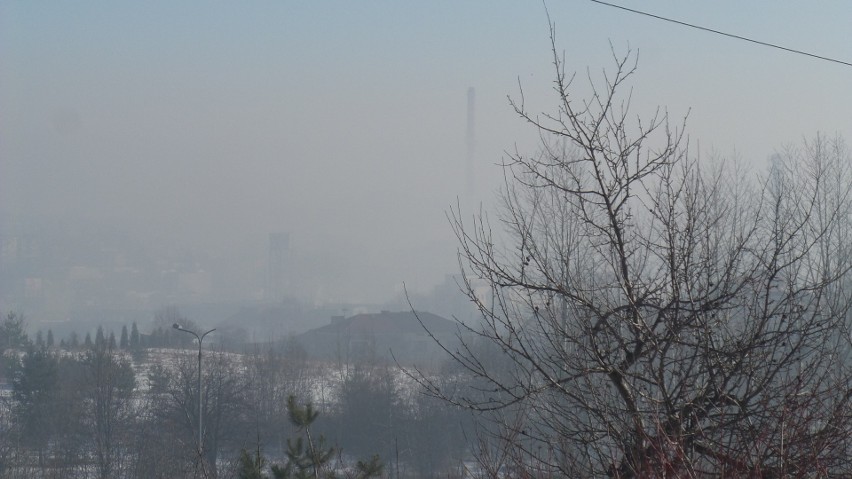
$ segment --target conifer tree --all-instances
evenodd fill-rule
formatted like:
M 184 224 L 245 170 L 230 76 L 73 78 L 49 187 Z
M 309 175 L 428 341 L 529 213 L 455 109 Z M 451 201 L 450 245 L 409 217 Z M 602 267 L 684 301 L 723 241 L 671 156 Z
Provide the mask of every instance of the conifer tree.
M 268 479 L 268 476 L 263 473 L 266 463 L 265 457 L 261 454 L 259 445 L 253 455 L 244 449 L 241 452 L 241 456 L 239 462 L 238 479 Z
M 96 333 L 95 342 L 95 346 L 99 347 L 103 347 L 106 343 L 106 341 L 104 333 L 102 326 L 98 326 Z
M 287 401 L 290 422 L 297 428 L 300 435 L 294 440 L 288 439 L 287 461 L 283 466 L 272 465 L 271 470 L 273 479 L 362 479 L 378 478 L 382 475 L 384 467 L 377 454 L 368 461 L 358 461 L 352 471 L 342 476 L 338 475 L 332 468 L 332 460 L 339 451 L 326 443 L 324 436 L 314 437 L 311 427 L 319 415 L 310 402 L 304 406 L 297 405 L 295 396 L 291 395 Z M 263 472 L 266 462 L 258 447 L 254 455 L 242 449 L 238 474 L 239 479 L 267 479 Z
M 0 350 L 7 348 L 23 348 L 29 344 L 29 339 L 26 332 L 26 322 L 23 315 L 13 312 L 9 312 L 0 324 Z
M 42 348 L 29 348 L 20 361 L 15 363 L 11 370 L 12 399 L 14 400 L 13 411 L 25 433 L 22 438 L 25 445 L 37 451 L 39 464 L 43 466 L 47 449 L 51 436 L 56 432 L 57 407 L 59 395 L 59 362 L 56 356 Z
M 136 322 L 134 321 L 131 327 L 131 331 L 129 340 L 130 347 L 132 350 L 136 350 L 140 348 L 141 344 L 140 335 Z

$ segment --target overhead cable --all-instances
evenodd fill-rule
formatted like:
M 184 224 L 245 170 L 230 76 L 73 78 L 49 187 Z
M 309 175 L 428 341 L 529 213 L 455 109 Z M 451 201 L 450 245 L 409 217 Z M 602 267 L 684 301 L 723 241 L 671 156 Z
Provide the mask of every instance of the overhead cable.
M 677 20 L 622 6 L 610 3 L 600 0 L 589 0 L 591 2 L 619 9 L 633 13 L 654 18 L 660 20 L 716 34 L 753 43 L 760 45 L 810 57 L 821 60 L 840 64 L 852 67 L 852 63 L 799 50 L 738 35 L 724 32 L 706 27 Z

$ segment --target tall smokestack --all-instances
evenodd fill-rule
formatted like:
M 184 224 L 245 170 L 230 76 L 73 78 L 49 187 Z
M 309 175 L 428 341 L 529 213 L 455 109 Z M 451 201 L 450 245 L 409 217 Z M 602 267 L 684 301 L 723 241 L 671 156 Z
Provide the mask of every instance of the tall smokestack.
M 475 91 L 474 87 L 469 87 L 467 91 L 467 118 L 466 141 L 467 152 L 466 161 L 466 187 L 468 195 L 475 193 L 475 171 L 474 167 L 475 151 Z

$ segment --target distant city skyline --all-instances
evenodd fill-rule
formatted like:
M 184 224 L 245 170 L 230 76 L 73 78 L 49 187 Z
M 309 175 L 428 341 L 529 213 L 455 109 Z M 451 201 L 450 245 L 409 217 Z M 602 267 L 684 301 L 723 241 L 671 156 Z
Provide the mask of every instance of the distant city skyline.
M 0 237 L 22 228 L 72 231 L 75 225 L 97 224 L 135 239 L 160 258 L 169 250 L 186 250 L 222 265 L 239 286 L 267 278 L 269 232 L 289 230 L 292 270 L 303 279 L 303 296 L 380 303 L 406 287 L 425 293 L 457 269 L 456 242 L 445 216 L 450 207 L 460 204 L 463 216 L 482 207 L 492 211 L 504 151 L 535 153 L 537 134 L 514 116 L 505 96 L 519 97 L 519 84 L 531 111 L 554 112 L 553 75 L 546 11 L 541 2 L 259 2 L 241 5 L 158 1 L 141 3 L 64 3 L 2 2 L 0 14 Z M 852 69 L 658 21 L 581 0 L 546 4 L 555 27 L 557 50 L 575 72 L 576 100 L 589 93 L 587 75 L 600 83 L 603 69 L 612 66 L 611 52 L 638 51 L 638 69 L 633 81 L 633 113 L 647 118 L 660 106 L 668 111 L 675 125 L 686 115 L 691 148 L 703 157 L 737 158 L 759 170 L 774 152 L 821 133 L 852 140 L 852 96 L 848 92 Z M 622 5 L 848 61 L 852 56 L 848 33 L 852 10 L 846 2 L 679 2 L 623 0 Z M 467 94 L 472 86 L 476 96 L 476 164 L 467 166 Z M 474 195 L 466 183 L 475 177 Z

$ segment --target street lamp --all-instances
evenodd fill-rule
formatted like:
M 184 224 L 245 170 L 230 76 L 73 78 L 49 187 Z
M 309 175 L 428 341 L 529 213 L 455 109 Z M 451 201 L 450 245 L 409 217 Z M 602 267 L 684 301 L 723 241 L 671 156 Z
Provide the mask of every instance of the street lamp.
M 173 323 L 173 328 L 177 330 L 189 333 L 195 336 L 198 342 L 198 449 L 199 459 L 201 458 L 203 449 L 202 420 L 202 398 L 203 394 L 202 389 L 202 342 L 205 336 L 216 330 L 216 327 L 204 333 L 200 336 L 193 331 L 184 328 L 177 323 Z

